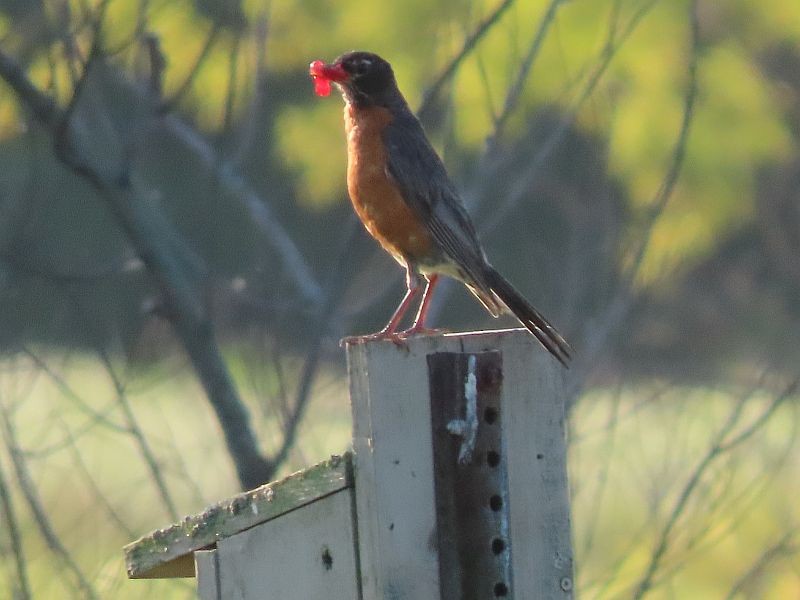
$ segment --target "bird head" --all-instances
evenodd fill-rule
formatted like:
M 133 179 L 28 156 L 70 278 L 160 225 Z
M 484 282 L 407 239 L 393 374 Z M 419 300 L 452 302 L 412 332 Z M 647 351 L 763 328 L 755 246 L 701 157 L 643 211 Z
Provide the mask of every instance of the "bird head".
M 347 102 L 360 105 L 387 104 L 399 94 L 391 65 L 376 54 L 360 51 L 345 53 L 330 64 L 318 60 L 311 63 L 309 73 L 314 81 L 316 94 L 326 97 L 330 92 L 330 83 L 336 83 Z

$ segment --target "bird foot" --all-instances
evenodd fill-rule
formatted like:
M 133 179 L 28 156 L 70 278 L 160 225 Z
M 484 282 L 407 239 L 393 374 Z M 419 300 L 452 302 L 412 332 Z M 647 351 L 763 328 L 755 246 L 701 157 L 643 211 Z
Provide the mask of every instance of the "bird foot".
M 343 347 L 349 344 L 364 344 L 368 342 L 375 342 L 383 340 L 388 340 L 398 347 L 407 350 L 409 346 L 405 343 L 409 338 L 420 335 L 444 335 L 449 330 L 445 329 L 433 329 L 426 327 L 412 327 L 403 331 L 390 331 L 382 330 L 375 333 L 369 333 L 365 335 L 353 335 L 342 338 L 339 342 L 339 346 Z
M 409 329 L 397 332 L 389 332 L 384 330 L 371 334 L 356 336 L 349 336 L 345 337 L 340 340 L 340 346 L 343 347 L 350 344 L 359 344 L 374 341 L 388 340 L 395 344 L 398 348 L 407 349 L 407 340 L 413 336 L 426 336 L 443 335 L 449 331 L 445 329 L 421 327 L 411 327 Z
M 356 336 L 349 336 L 345 337 L 340 340 L 340 346 L 342 346 L 353 344 L 360 344 L 375 341 L 387 340 L 391 341 L 397 346 L 403 348 L 405 347 L 405 341 L 404 332 L 388 332 L 384 330 L 372 334 L 368 334 Z
M 407 339 L 413 336 L 438 336 L 449 332 L 448 330 L 443 328 L 429 328 L 420 326 L 418 327 L 412 327 L 397 334 L 404 339 Z

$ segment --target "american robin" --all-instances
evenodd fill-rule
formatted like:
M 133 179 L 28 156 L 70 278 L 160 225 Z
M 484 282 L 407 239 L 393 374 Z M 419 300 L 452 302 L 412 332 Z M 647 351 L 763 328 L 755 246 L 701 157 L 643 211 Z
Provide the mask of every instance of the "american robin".
M 425 318 L 439 274 L 462 281 L 495 318 L 506 311 L 512 313 L 557 360 L 567 367 L 571 349 L 567 342 L 527 300 L 489 264 L 475 229 L 441 160 L 428 141 L 421 125 L 408 106 L 398 87 L 390 64 L 376 54 L 350 51 L 329 64 L 314 60 L 309 67 L 318 95 L 329 95 L 331 81 L 340 89 L 345 102 L 344 116 L 348 150 L 347 185 L 353 207 L 368 231 L 406 270 L 407 292 L 388 323 L 380 332 L 365 337 L 375 339 L 389 338 L 396 340 L 425 331 Z M 399 324 L 413 301 L 422 292 L 422 297 L 413 323 L 409 329 L 398 331 Z

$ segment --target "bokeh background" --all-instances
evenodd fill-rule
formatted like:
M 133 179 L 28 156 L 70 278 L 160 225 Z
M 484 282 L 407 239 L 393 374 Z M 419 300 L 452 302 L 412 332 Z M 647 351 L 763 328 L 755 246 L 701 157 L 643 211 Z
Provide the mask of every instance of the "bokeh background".
M 783 0 L 477 0 L 358 2 L 234 0 L 1 0 L 0 5 L 0 574 L 0 598 L 192 598 L 194 582 L 129 582 L 124 575 L 121 546 L 205 505 L 347 449 L 350 424 L 341 336 L 380 329 L 403 292 L 403 273 L 365 234 L 351 213 L 344 184 L 345 154 L 339 97 L 314 97 L 307 64 L 356 48 L 377 52 L 392 62 L 402 89 L 457 182 L 495 266 L 520 288 L 570 339 L 578 357 L 567 375 L 570 457 L 577 591 L 582 598 L 794 598 L 800 596 L 800 451 L 797 440 L 800 334 L 800 3 Z M 436 324 L 455 330 L 515 325 L 513 320 L 492 321 L 459 285 L 442 286 L 432 309 Z

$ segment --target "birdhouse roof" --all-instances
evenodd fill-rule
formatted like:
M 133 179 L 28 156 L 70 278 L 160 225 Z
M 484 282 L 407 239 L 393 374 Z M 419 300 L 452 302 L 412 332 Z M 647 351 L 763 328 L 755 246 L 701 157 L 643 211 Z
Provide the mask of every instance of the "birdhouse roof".
M 197 514 L 187 516 L 179 522 L 155 531 L 124 547 L 127 574 L 131 578 L 194 577 L 193 551 L 210 548 L 218 541 L 275 518 L 352 485 L 351 468 L 351 455 L 347 453 L 343 456 L 333 456 L 328 460 L 280 479 L 214 504 Z

